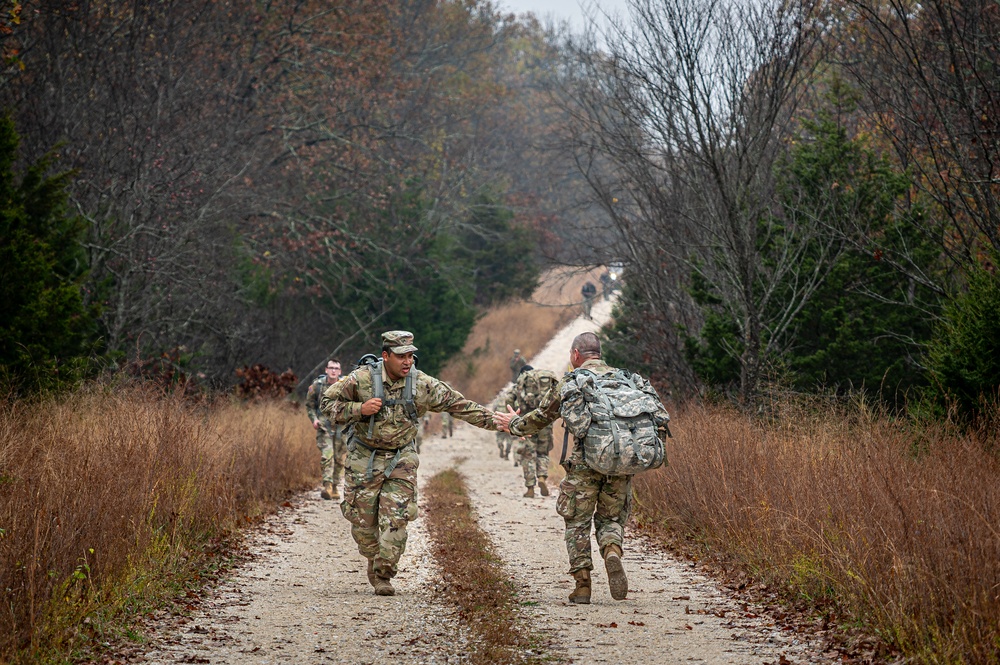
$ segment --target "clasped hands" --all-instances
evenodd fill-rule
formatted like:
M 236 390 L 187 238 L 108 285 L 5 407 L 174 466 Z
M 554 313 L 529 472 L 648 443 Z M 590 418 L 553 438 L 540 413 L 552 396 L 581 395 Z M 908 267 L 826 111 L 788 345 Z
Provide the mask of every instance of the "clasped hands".
M 498 411 L 493 411 L 493 420 L 498 430 L 510 433 L 509 427 L 511 420 L 519 414 L 520 410 L 515 410 L 508 405 L 507 407 L 508 411 L 506 414 Z

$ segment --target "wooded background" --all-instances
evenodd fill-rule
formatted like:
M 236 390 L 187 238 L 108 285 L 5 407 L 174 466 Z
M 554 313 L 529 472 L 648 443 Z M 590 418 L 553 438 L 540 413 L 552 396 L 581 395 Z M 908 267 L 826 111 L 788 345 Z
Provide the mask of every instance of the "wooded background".
M 3 274 L 0 356 L 7 382 L 26 390 L 68 382 L 108 367 L 228 389 L 240 368 L 255 363 L 304 376 L 338 346 L 345 362 L 375 346 L 384 328 L 411 328 L 421 342 L 421 367 L 433 373 L 462 346 L 478 313 L 493 304 L 530 294 L 540 269 L 556 263 L 585 266 L 624 262 L 626 286 L 614 328 L 607 332 L 609 358 L 655 376 L 678 397 L 712 391 L 753 407 L 763 390 L 869 390 L 898 406 L 929 394 L 940 416 L 948 403 L 969 414 L 997 391 L 998 363 L 998 117 L 1000 9 L 986 0 L 859 0 L 740 3 L 733 0 L 633 0 L 621 22 L 577 36 L 504 14 L 489 2 L 472 0 L 222 1 L 131 3 L 5 0 L 0 18 L 0 106 L 7 113 L 0 150 Z

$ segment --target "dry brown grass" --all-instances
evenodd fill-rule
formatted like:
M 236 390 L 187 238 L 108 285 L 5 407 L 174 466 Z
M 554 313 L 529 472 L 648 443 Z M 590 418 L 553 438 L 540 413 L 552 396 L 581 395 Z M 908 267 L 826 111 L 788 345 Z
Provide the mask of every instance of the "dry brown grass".
M 1000 659 L 1000 465 L 985 443 L 942 429 L 917 431 L 867 411 L 862 404 L 850 409 L 813 404 L 786 406 L 774 426 L 759 426 L 730 409 L 690 406 L 676 416 L 669 466 L 636 479 L 640 519 L 648 525 L 688 537 L 687 546 L 724 557 L 727 564 L 813 608 L 833 613 L 839 622 L 864 627 L 919 663 L 998 663 Z
M 492 309 L 478 320 L 462 351 L 443 368 L 440 377 L 453 385 L 466 396 L 481 403 L 488 403 L 510 379 L 509 361 L 515 348 L 520 349 L 523 356 L 529 359 L 540 351 L 556 332 L 581 313 L 580 289 L 588 279 L 600 288 L 599 276 L 602 270 L 596 269 L 586 272 L 574 269 L 559 268 L 546 273 L 530 302 L 516 301 Z
M 40 403 L 0 401 L 0 646 L 0 662 L 56 662 L 116 633 L 136 615 L 177 592 L 226 551 L 220 545 L 239 525 L 251 522 L 290 490 L 313 485 L 318 468 L 312 431 L 305 417 L 280 404 L 196 406 L 136 388 L 93 388 Z
M 533 641 L 518 609 L 517 591 L 487 534 L 479 527 L 463 477 L 454 469 L 447 469 L 428 480 L 424 495 L 425 500 L 424 515 L 432 542 L 433 554 L 443 572 L 442 592 L 475 636 L 468 662 L 473 665 L 487 665 L 497 663 L 532 663 L 541 661 L 526 653 Z

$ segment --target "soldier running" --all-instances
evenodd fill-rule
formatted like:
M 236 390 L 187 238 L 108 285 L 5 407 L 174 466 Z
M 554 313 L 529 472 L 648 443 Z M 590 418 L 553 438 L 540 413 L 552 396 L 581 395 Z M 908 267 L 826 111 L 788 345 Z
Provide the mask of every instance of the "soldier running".
M 416 432 L 426 412 L 444 412 L 483 429 L 496 431 L 491 410 L 467 398 L 446 383 L 414 368 L 413 333 L 398 330 L 382 333 L 382 361 L 359 367 L 344 379 L 327 389 L 323 396 L 322 409 L 335 423 L 354 425 L 349 443 L 342 512 L 351 523 L 352 535 L 367 563 L 367 576 L 377 595 L 390 596 L 396 594 L 390 580 L 397 574 L 399 560 L 405 549 L 408 523 L 417 517 L 417 471 L 419 460 L 415 447 Z

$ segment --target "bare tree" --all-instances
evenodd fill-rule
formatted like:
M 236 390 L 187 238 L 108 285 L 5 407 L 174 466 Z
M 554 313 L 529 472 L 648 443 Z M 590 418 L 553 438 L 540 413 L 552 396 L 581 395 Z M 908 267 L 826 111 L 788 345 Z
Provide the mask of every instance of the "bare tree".
M 1000 88 L 996 79 L 1000 61 L 1000 15 L 996 2 L 988 0 L 933 0 L 917 3 L 906 0 L 851 0 L 847 5 L 839 59 L 865 93 L 868 115 L 891 142 L 902 165 L 915 173 L 915 183 L 935 201 L 943 214 L 930 214 L 921 229 L 959 267 L 977 263 L 984 248 L 1000 249 L 1000 119 Z M 941 291 L 941 286 L 903 255 L 898 266 L 918 282 Z
M 738 326 L 739 345 L 729 350 L 741 363 L 740 391 L 744 404 L 754 403 L 765 358 L 781 348 L 795 315 L 815 290 L 838 251 L 837 240 L 823 237 L 820 226 L 782 212 L 775 197 L 773 168 L 784 147 L 792 117 L 814 63 L 819 34 L 813 3 L 772 1 L 746 3 L 727 0 L 635 0 L 630 3 L 631 20 L 603 35 L 607 53 L 595 48 L 580 49 L 583 68 L 576 80 L 574 138 L 581 167 L 620 232 L 621 253 L 631 261 L 630 283 L 642 294 L 643 304 L 657 312 L 661 328 L 696 325 L 690 294 L 692 277 L 709 290 L 715 307 Z M 676 333 L 666 342 L 681 344 Z M 807 252 L 816 260 L 802 261 Z

